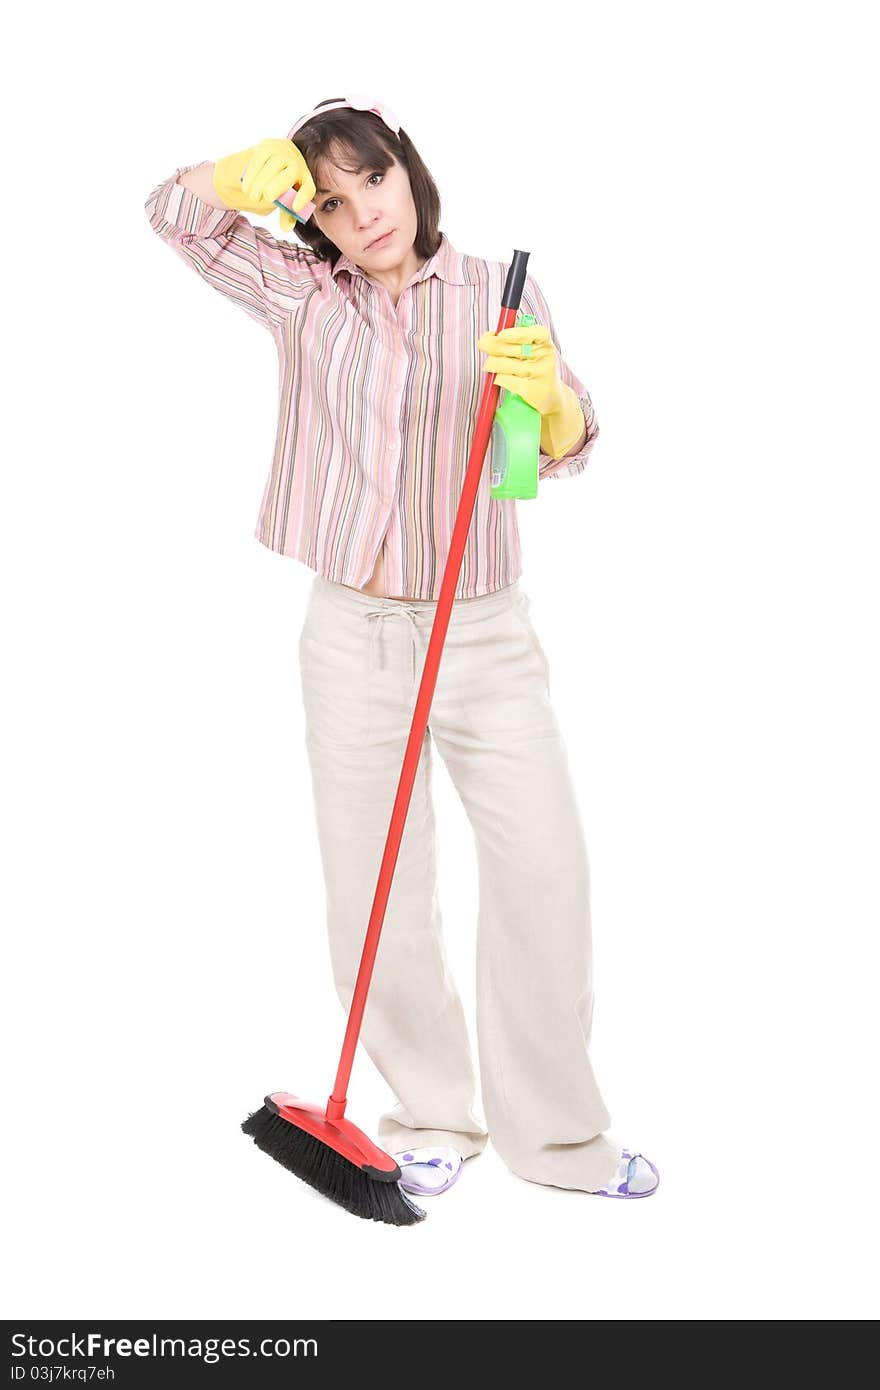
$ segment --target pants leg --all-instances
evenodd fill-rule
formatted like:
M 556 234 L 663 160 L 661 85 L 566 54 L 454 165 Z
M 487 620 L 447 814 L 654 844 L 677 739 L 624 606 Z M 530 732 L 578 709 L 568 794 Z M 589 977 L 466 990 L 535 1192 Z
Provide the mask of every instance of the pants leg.
M 432 734 L 475 832 L 479 870 L 479 910 L 477 936 L 477 1027 L 483 1106 L 492 1143 L 512 1171 L 534 1182 L 591 1191 L 602 1185 L 615 1169 L 622 1147 L 601 1132 L 611 1123 L 589 1059 L 593 998 L 589 866 L 583 831 L 563 741 L 549 697 L 549 667 L 529 616 L 529 600 L 516 584 L 503 592 L 505 603 L 472 608 L 447 638 L 431 719 Z
M 336 990 L 346 1013 L 350 1006 L 422 669 L 414 660 L 412 623 L 399 601 L 374 599 L 316 576 L 300 641 L 300 659 L 308 750 L 326 890 L 328 938 Z M 396 1103 L 379 1121 L 377 1141 L 390 1152 L 424 1143 L 451 1143 L 466 1157 L 481 1152 L 488 1135 L 474 1112 L 475 1074 L 462 1005 L 445 958 L 436 881 L 435 826 L 431 789 L 431 738 L 426 732 L 389 897 L 360 1034 L 361 1043 L 395 1095 Z
M 588 1058 L 593 1004 L 588 858 L 562 739 L 549 698 L 547 661 L 528 616 L 528 599 L 516 583 L 500 592 L 454 603 L 371 984 L 360 1040 L 398 1099 L 379 1121 L 378 1140 L 388 1149 L 446 1141 L 468 1156 L 483 1149 L 488 1135 L 473 1113 L 474 1075 L 462 1009 L 443 954 L 436 890 L 433 810 L 430 793 L 431 738 L 443 758 L 474 830 L 478 852 L 480 900 L 477 933 L 477 1026 L 483 1106 L 493 1143 L 510 1170 L 534 1182 L 593 1191 L 613 1174 L 621 1149 L 603 1131 L 611 1123 Z M 376 599 L 316 577 L 300 647 L 309 752 L 327 889 L 329 935 L 337 990 L 346 1009 L 349 1005 L 436 605 Z

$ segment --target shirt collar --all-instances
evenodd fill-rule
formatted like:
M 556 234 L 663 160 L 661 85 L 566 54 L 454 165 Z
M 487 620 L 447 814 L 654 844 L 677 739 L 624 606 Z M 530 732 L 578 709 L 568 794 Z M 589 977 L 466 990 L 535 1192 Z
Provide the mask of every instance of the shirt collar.
M 464 271 L 464 256 L 454 248 L 445 234 L 441 232 L 441 241 L 438 250 L 423 265 L 410 283 L 416 283 L 435 274 L 449 283 L 463 285 L 470 283 Z M 331 271 L 333 278 L 342 270 L 347 270 L 352 274 L 367 275 L 364 271 L 345 255 L 341 253 Z

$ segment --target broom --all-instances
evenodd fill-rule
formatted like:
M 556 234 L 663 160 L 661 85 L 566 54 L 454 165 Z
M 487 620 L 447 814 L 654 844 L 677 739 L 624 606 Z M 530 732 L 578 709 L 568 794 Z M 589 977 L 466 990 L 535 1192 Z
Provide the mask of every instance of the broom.
M 400 1166 L 345 1116 L 347 1090 L 377 949 L 438 673 L 439 664 L 500 390 L 495 384 L 495 373 L 489 373 L 484 386 L 460 501 L 430 637 L 355 986 L 334 1088 L 324 1108 L 285 1091 L 267 1094 L 262 1107 L 248 1116 L 241 1127 L 257 1147 L 326 1197 L 359 1217 L 399 1226 L 412 1225 L 424 1219 L 425 1214 L 399 1186 Z M 505 281 L 497 332 L 514 324 L 521 299 L 529 253 L 516 249 Z

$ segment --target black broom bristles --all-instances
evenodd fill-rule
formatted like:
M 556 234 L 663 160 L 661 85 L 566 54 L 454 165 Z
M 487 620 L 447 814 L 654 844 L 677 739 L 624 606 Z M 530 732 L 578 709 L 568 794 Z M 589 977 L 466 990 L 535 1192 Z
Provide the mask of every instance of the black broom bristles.
M 410 1201 L 397 1182 L 373 1178 L 365 1171 L 336 1152 L 333 1148 L 272 1111 L 265 1104 L 250 1115 L 240 1126 L 260 1149 L 319 1192 L 350 1212 L 363 1218 L 400 1226 L 417 1224 L 427 1213 Z

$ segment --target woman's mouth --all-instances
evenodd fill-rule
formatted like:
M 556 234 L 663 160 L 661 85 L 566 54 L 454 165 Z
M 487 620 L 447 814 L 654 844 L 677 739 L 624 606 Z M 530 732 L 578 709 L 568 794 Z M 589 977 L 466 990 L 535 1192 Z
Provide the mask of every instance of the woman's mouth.
M 390 239 L 395 229 L 391 229 L 393 230 L 385 234 L 380 238 L 370 243 L 367 249 L 376 249 L 385 245 Z

